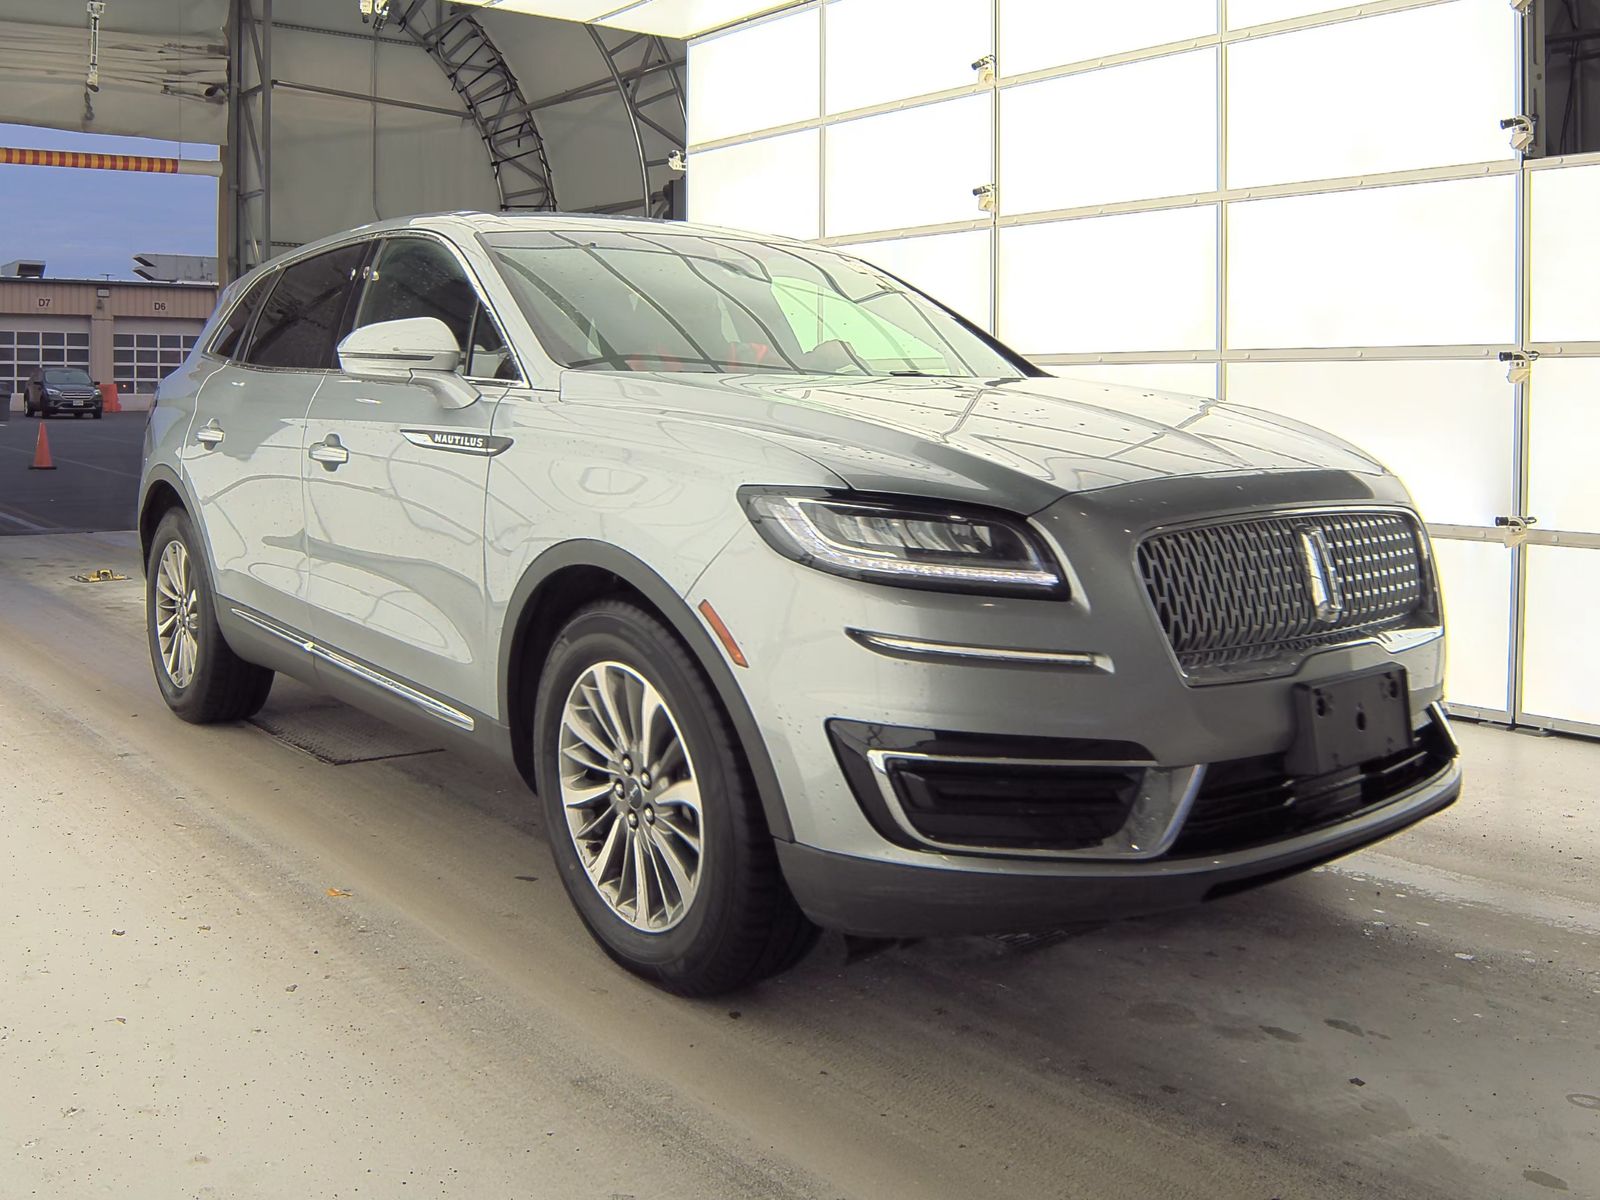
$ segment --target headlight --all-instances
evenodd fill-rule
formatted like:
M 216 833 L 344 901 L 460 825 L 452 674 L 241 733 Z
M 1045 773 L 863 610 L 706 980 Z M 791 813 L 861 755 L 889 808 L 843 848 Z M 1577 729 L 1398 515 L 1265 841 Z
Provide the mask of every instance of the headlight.
M 1020 519 L 986 509 L 909 499 L 806 494 L 745 487 L 739 494 L 748 514 L 763 538 L 780 553 L 806 565 L 844 577 L 880 583 L 946 591 L 1062 597 L 1068 593 L 1064 576 L 1040 542 Z

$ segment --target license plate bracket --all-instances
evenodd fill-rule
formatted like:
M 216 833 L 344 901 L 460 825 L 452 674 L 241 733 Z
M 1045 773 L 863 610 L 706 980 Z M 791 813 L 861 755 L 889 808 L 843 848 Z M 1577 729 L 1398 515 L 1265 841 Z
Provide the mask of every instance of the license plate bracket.
M 1384 667 L 1320 682 L 1295 684 L 1292 695 L 1297 734 L 1284 764 L 1290 775 L 1319 776 L 1411 749 L 1415 740 L 1410 720 L 1408 678 L 1403 666 Z

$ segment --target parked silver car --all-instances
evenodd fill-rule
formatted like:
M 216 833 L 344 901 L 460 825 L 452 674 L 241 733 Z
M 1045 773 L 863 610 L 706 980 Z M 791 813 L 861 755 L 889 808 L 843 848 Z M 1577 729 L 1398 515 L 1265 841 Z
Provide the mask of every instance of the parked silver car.
M 299 249 L 235 282 L 186 365 L 163 383 L 148 429 L 139 522 L 147 563 L 150 650 L 162 695 L 190 722 L 242 719 L 260 709 L 279 670 L 383 716 L 512 764 L 539 795 L 555 860 L 576 910 L 604 950 L 629 969 L 685 994 L 712 994 L 781 970 L 806 952 L 819 926 L 875 937 L 1022 930 L 1171 909 L 1289 875 L 1386 836 L 1452 803 L 1460 787 L 1456 752 L 1440 704 L 1444 653 L 1438 591 L 1427 537 L 1402 484 L 1359 450 L 1283 418 L 1200 399 L 1055 379 L 885 272 L 827 248 L 689 225 L 585 217 L 455 214 L 380 223 Z

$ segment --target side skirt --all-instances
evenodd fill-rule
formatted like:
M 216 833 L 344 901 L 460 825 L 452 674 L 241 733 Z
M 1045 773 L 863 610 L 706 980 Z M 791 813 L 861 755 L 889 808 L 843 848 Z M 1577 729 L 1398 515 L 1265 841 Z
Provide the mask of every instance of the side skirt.
M 234 615 L 297 647 L 318 661 L 336 667 L 438 719 L 469 733 L 474 731 L 477 722 L 474 717 L 422 691 L 292 631 L 254 613 L 236 607 L 231 611 Z
M 217 614 L 229 643 L 241 657 L 281 672 L 384 720 L 504 769 L 513 769 L 509 729 L 485 714 L 462 708 L 250 609 L 225 601 Z

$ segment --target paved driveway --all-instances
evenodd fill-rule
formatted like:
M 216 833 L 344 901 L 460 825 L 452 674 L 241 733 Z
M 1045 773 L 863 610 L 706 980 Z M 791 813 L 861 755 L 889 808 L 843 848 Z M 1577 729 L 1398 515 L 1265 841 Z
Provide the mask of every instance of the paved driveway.
M 87 418 L 57 418 L 43 422 L 12 412 L 9 421 L 0 422 L 0 535 L 132 529 L 136 523 L 135 511 L 146 412 L 107 414 L 100 422 Z M 55 471 L 30 471 L 40 425 L 46 426 Z
M 1600 805 L 1600 745 L 1462 726 L 1468 789 L 1451 811 L 1338 865 L 1177 915 L 1043 939 L 958 939 L 892 947 L 865 958 L 831 936 L 795 972 L 736 997 L 697 1003 L 663 996 L 612 966 L 582 932 L 556 877 L 537 810 L 522 785 L 372 721 L 281 680 L 258 724 L 192 728 L 167 713 L 150 678 L 134 539 L 125 534 L 0 539 L 0 1145 L 6 1197 L 450 1197 L 585 1200 L 1535 1200 L 1600 1196 Z M 70 583 L 84 564 L 116 566 L 134 578 L 119 584 Z M 320 758 L 296 748 L 307 731 L 348 745 Z

